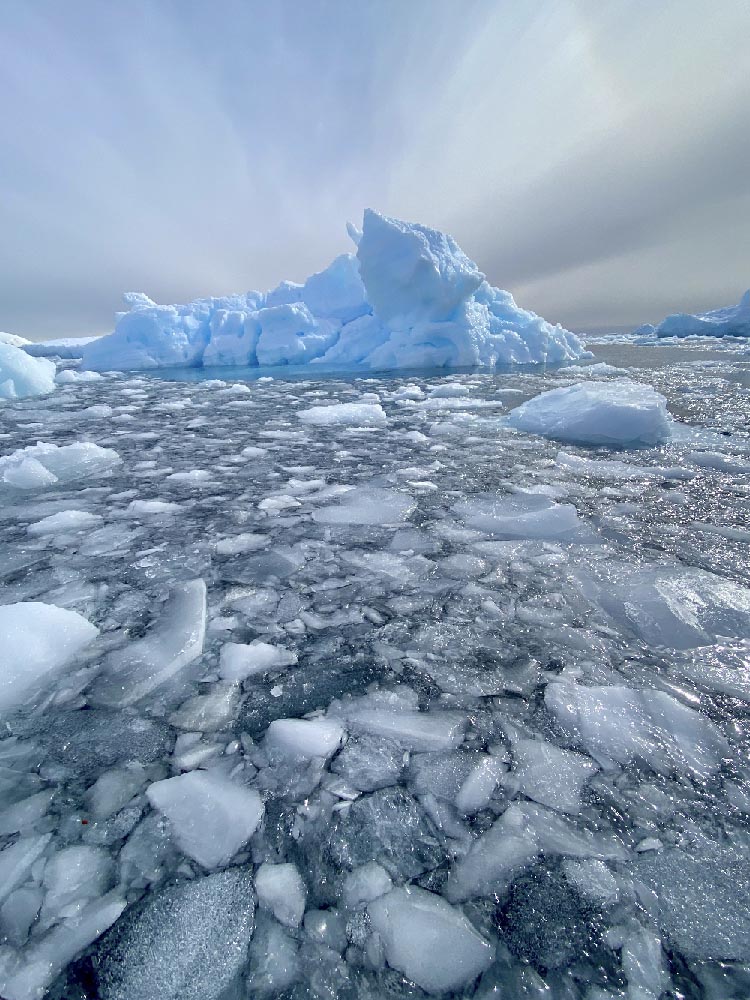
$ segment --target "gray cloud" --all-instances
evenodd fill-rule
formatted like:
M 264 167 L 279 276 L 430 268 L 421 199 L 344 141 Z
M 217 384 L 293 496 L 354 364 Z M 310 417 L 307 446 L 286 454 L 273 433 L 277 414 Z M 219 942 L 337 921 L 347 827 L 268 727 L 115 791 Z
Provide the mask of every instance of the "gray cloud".
M 750 200 L 750 69 L 744 53 L 750 10 L 741 0 L 727 0 L 710 11 L 698 0 L 613 0 L 606 4 L 561 0 L 538 6 L 482 0 L 362 0 L 279 0 L 272 4 L 234 0 L 136 0 L 126 5 L 41 0 L 4 5 L 0 38 L 0 328 L 36 337 L 107 331 L 125 289 L 142 289 L 163 302 L 271 285 L 284 277 L 301 279 L 347 247 L 343 224 L 367 206 L 448 229 L 495 282 L 514 290 L 522 303 L 573 326 L 658 320 L 660 308 L 705 308 L 736 298 L 750 280 L 747 211 Z

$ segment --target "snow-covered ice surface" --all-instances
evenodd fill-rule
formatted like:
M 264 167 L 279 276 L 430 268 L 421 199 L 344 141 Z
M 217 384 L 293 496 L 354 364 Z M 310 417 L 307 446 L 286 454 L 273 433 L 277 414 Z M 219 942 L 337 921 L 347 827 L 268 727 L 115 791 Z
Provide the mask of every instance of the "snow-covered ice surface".
M 0 412 L 0 996 L 9 1000 L 375 1000 L 425 997 L 579 1000 L 739 1000 L 750 995 L 750 369 L 737 343 L 709 352 L 703 343 L 598 346 L 596 364 L 567 368 L 327 375 L 314 368 L 226 370 L 222 379 L 187 373 L 60 380 L 52 396 L 6 402 Z M 587 429 L 560 442 L 548 423 L 512 427 L 510 412 L 553 391 L 566 405 L 543 409 Z
M 493 366 L 499 363 L 557 363 L 586 356 L 582 341 L 571 332 L 517 306 L 510 293 L 492 286 L 450 236 L 418 224 L 406 223 L 366 209 L 362 233 L 347 227 L 357 246 L 356 254 L 344 254 L 300 285 L 286 281 L 267 293 L 254 291 L 221 298 L 208 298 L 181 305 L 158 305 L 142 293 L 127 293 L 124 299 L 130 310 L 120 314 L 113 334 L 83 345 L 83 367 L 92 370 L 143 370 L 173 366 L 261 366 L 315 365 L 386 370 L 428 365 L 432 367 Z M 377 410 L 362 403 L 356 415 L 350 402 L 334 416 L 310 407 L 306 420 L 317 423 L 327 418 L 378 424 Z

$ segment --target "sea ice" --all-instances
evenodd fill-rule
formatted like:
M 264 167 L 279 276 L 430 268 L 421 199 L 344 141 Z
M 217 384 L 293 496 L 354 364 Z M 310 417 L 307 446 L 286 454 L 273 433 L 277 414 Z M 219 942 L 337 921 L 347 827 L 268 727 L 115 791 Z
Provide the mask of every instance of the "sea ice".
M 342 501 L 338 504 L 329 506 L 313 511 L 313 519 L 322 524 L 396 525 L 407 520 L 416 507 L 416 502 L 412 496 L 392 490 L 375 487 L 357 487 L 343 495 Z
M 357 427 L 385 427 L 387 423 L 386 413 L 379 404 L 367 403 L 339 403 L 322 406 L 315 406 L 297 413 L 298 419 L 304 423 L 322 426 L 349 425 Z
M 657 772 L 667 774 L 673 772 L 705 779 L 716 772 L 729 754 L 728 743 L 709 719 L 664 692 L 654 690 L 640 691 L 623 686 L 588 686 L 562 681 L 548 684 L 545 693 L 545 704 L 576 744 L 585 748 L 602 766 L 611 768 L 613 763 L 626 764 L 636 759 L 647 762 Z
M 509 425 L 519 430 L 571 443 L 614 446 L 619 447 L 652 446 L 668 440 L 672 435 L 671 421 L 666 406 L 666 399 L 649 385 L 625 380 L 602 383 L 592 382 L 576 384 L 548 391 L 527 401 L 510 412 L 506 418 Z
M 261 641 L 256 641 L 250 644 L 226 643 L 220 650 L 219 674 L 224 680 L 238 681 L 270 671 L 276 671 L 297 663 L 297 655 L 293 651 Z
M 78 442 L 64 446 L 41 443 L 21 449 L 0 458 L 0 484 L 21 489 L 37 489 L 87 478 L 97 478 L 109 472 L 122 463 L 119 455 L 114 451 L 89 442 Z
M 296 866 L 290 863 L 280 864 L 266 864 L 261 865 L 256 872 L 255 885 L 259 904 L 271 912 L 281 924 L 293 928 L 300 926 L 305 909 L 307 895 L 304 883 Z
M 143 698 L 195 660 L 202 653 L 206 626 L 206 584 L 199 578 L 177 586 L 164 604 L 157 622 L 145 636 L 108 655 L 102 672 L 93 683 L 90 693 L 92 703 L 109 707 L 123 707 L 131 705 Z
M 12 400 L 48 394 L 55 390 L 55 364 L 43 358 L 31 358 L 21 347 L 0 341 L 0 399 Z
M 207 771 L 192 771 L 179 776 L 158 781 L 148 786 L 147 795 L 150 804 L 168 819 L 176 841 L 182 851 L 206 868 L 215 868 L 227 864 L 253 834 L 263 816 L 263 806 L 258 792 L 228 779 L 215 770 Z
M 575 507 L 571 504 L 561 504 L 542 494 L 521 491 L 505 496 L 481 495 L 456 504 L 453 508 L 463 519 L 466 526 L 500 539 L 542 539 L 570 541 L 589 539 L 591 532 L 586 532 Z
M 494 947 L 478 933 L 463 914 L 440 897 L 417 887 L 395 889 L 370 903 L 368 912 L 372 926 L 382 940 L 388 964 L 404 973 L 407 977 L 429 993 L 441 993 L 467 986 L 491 965 L 494 958 Z
M 98 526 L 102 523 L 102 516 L 79 510 L 66 510 L 48 516 L 37 522 L 30 524 L 27 528 L 27 533 L 32 536 L 42 536 L 63 534 L 67 532 L 78 532 Z
M 2 649 L 3 667 L 0 676 L 0 712 L 4 715 L 33 698 L 42 686 L 48 684 L 52 676 L 72 661 L 98 635 L 98 629 L 76 612 L 40 602 L 28 602 L 0 606 L 0 645 Z
M 513 768 L 505 784 L 536 802 L 561 812 L 573 814 L 580 811 L 582 790 L 589 779 L 598 769 L 595 763 L 582 755 L 561 749 L 545 741 L 526 739 L 516 739 L 512 742 Z
M 345 732 L 342 726 L 334 720 L 318 718 L 309 720 L 299 719 L 279 719 L 271 722 L 266 733 L 265 744 L 269 753 L 282 758 L 295 758 L 308 759 L 316 757 L 327 758 L 337 750 L 343 740 Z

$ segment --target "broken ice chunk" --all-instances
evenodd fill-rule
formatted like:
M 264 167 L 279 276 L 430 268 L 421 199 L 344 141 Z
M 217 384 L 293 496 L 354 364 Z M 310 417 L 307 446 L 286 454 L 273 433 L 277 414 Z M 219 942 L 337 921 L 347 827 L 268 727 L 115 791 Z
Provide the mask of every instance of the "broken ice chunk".
M 565 681 L 548 684 L 545 693 L 545 704 L 576 743 L 582 746 L 603 766 L 612 768 L 612 762 L 626 764 L 636 759 L 645 761 L 658 772 L 667 774 L 673 771 L 703 779 L 715 773 L 730 754 L 729 745 L 714 724 L 698 712 L 682 704 L 666 693 L 653 690 L 639 691 L 622 686 L 584 686 Z
M 101 516 L 84 511 L 70 509 L 53 514 L 27 526 L 27 534 L 36 537 L 61 534 L 68 532 L 79 532 L 99 525 L 103 520 Z
M 232 781 L 216 771 L 192 771 L 185 774 L 153 783 L 147 790 L 147 796 L 152 806 L 168 818 L 177 843 L 183 852 L 207 868 L 213 868 L 227 864 L 253 834 L 263 816 L 263 805 L 257 791 Z
M 519 791 L 534 801 L 565 813 L 578 813 L 581 807 L 581 792 L 587 781 L 599 768 L 594 762 L 577 753 L 560 749 L 545 741 L 526 739 L 518 739 L 513 742 L 514 765 L 505 786 Z
M 331 770 L 345 778 L 350 785 L 362 792 L 369 792 L 398 783 L 404 768 L 404 752 L 397 742 L 368 735 L 363 735 L 348 740 L 344 747 L 331 763 Z
M 101 447 L 91 442 L 76 442 L 61 447 L 54 444 L 41 443 L 21 449 L 0 458 L 0 483 L 20 489 L 32 489 L 93 477 L 99 477 L 121 464 L 121 458 L 115 451 Z
M 22 837 L 0 851 L 0 904 L 4 901 L 16 887 L 22 885 L 35 862 L 45 850 L 51 838 L 50 833 L 40 836 Z
M 417 504 L 412 496 L 392 490 L 373 487 L 358 487 L 344 494 L 341 504 L 315 510 L 312 515 L 314 520 L 322 524 L 354 524 L 387 526 L 396 525 L 407 520 L 416 508 Z
M 236 683 L 220 683 L 214 685 L 208 693 L 194 696 L 188 699 L 169 718 L 170 724 L 178 728 L 190 731 L 213 732 L 223 729 L 234 719 L 240 699 L 240 689 Z
M 565 819 L 545 808 L 528 803 L 510 805 L 489 830 L 473 843 L 467 854 L 454 864 L 444 890 L 447 898 L 454 902 L 493 892 L 500 892 L 543 852 L 547 855 L 557 855 L 604 860 L 626 860 L 627 852 L 616 838 L 578 829 Z
M 507 765 L 500 758 L 482 754 L 479 760 L 461 785 L 455 800 L 456 807 L 462 815 L 473 815 L 487 807 L 494 792 L 507 769 Z
M 142 765 L 135 763 L 128 767 L 118 768 L 103 772 L 92 786 L 86 791 L 86 800 L 89 811 L 94 819 L 103 820 L 113 815 L 125 806 L 141 789 L 145 783 L 145 770 Z
M 72 611 L 40 602 L 23 602 L 0 607 L 0 645 L 3 661 L 0 677 L 0 713 L 5 713 L 31 699 L 42 685 L 49 683 L 51 676 L 63 668 L 97 636 L 99 630 L 80 615 Z
M 322 426 L 349 425 L 364 427 L 385 427 L 387 423 L 386 413 L 378 403 L 339 403 L 321 406 L 314 406 L 308 409 L 302 410 L 297 413 L 298 419 L 304 423 Z
M 57 852 L 47 861 L 42 882 L 46 892 L 40 918 L 42 924 L 48 926 L 56 921 L 72 903 L 79 904 L 92 898 L 101 896 L 112 886 L 114 867 L 109 852 L 101 848 L 82 845 L 72 845 Z
M 368 911 L 372 926 L 382 939 L 387 962 L 429 993 L 438 993 L 460 989 L 468 985 L 493 963 L 494 947 L 478 933 L 464 915 L 440 897 L 416 887 L 394 889 L 370 903 Z
M 666 399 L 649 385 L 625 380 L 618 381 L 579 383 L 545 392 L 529 400 L 510 412 L 507 418 L 508 424 L 516 429 L 570 443 L 624 446 L 652 446 L 670 439 L 672 432 L 672 422 L 666 407 Z
M 576 508 L 570 504 L 559 504 L 543 494 L 526 492 L 519 492 L 503 497 L 487 495 L 460 502 L 453 508 L 463 519 L 466 526 L 500 539 L 519 539 L 589 540 L 594 536 L 579 519 Z
M 365 733 L 393 740 L 404 749 L 423 752 L 446 750 L 458 747 L 463 742 L 466 725 L 465 716 L 460 713 L 449 711 L 415 712 L 407 711 L 390 711 L 386 709 L 355 708 L 346 714 L 354 732 Z
M 336 751 L 341 744 L 345 734 L 344 727 L 334 720 L 318 718 L 310 720 L 294 719 L 277 719 L 269 725 L 265 739 L 266 748 L 274 756 L 308 759 L 319 757 L 327 758 Z
M 220 652 L 219 674 L 225 680 L 238 681 L 273 670 L 277 670 L 297 663 L 297 654 L 279 646 L 260 641 L 249 644 L 225 643 Z
M 307 895 L 305 886 L 297 867 L 292 863 L 278 864 L 263 863 L 258 869 L 255 878 L 255 885 L 259 904 L 271 912 L 278 921 L 288 927 L 299 927 L 304 913 Z
M 383 867 L 375 862 L 370 862 L 354 869 L 344 880 L 341 896 L 341 901 L 344 906 L 350 909 L 355 909 L 364 903 L 365 904 L 389 892 L 393 887 L 391 879 Z
M 123 707 L 131 705 L 145 697 L 202 654 L 206 627 L 206 586 L 203 580 L 199 579 L 177 586 L 163 606 L 159 620 L 144 637 L 108 655 L 103 673 L 94 681 L 89 699 L 95 704 L 113 707 Z

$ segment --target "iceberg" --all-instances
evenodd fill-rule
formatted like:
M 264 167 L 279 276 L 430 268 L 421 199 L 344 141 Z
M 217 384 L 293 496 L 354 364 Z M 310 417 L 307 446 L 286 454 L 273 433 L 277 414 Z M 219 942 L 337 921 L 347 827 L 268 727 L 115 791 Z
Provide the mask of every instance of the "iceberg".
M 55 364 L 43 358 L 31 358 L 21 347 L 8 342 L 0 341 L 0 399 L 12 400 L 42 395 L 53 392 L 55 388 Z
M 741 337 L 750 337 L 750 289 L 747 290 L 737 305 L 725 307 L 698 314 L 673 314 L 668 316 L 658 325 L 645 324 L 633 332 L 640 335 L 656 336 L 660 338 L 673 337 L 709 336 L 718 337 L 728 336 Z
M 467 367 L 519 363 L 558 363 L 587 356 L 582 341 L 570 332 L 518 307 L 510 293 L 493 287 L 450 236 L 424 226 L 389 218 L 367 209 L 362 230 L 348 229 L 357 246 L 356 254 L 341 254 L 328 267 L 300 284 L 285 281 L 267 293 L 254 291 L 216 298 L 202 298 L 183 305 L 159 305 L 140 292 L 124 296 L 129 311 L 119 314 L 113 334 L 80 345 L 84 370 L 144 370 L 167 367 L 306 365 L 310 363 L 384 370 L 412 367 Z

